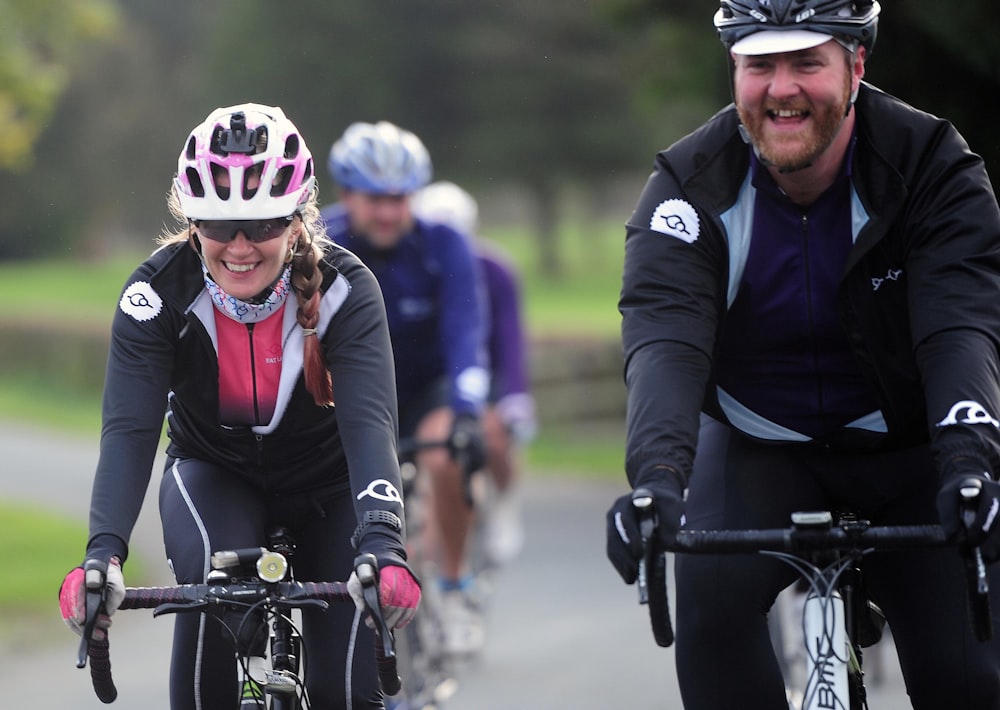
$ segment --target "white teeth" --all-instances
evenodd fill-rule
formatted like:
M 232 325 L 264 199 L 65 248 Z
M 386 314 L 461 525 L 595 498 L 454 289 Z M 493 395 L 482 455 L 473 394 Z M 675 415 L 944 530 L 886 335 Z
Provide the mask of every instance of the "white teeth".
M 786 110 L 776 110 L 775 113 L 777 117 L 784 118 L 789 118 L 801 116 L 804 112 L 800 111 Z
M 248 272 L 252 270 L 256 267 L 256 264 L 236 264 L 225 262 L 226 268 L 230 271 L 239 273 Z

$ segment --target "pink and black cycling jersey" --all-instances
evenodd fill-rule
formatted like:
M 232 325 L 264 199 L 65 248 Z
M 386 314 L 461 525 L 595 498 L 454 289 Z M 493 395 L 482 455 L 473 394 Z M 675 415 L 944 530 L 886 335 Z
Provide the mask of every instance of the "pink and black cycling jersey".
M 287 305 L 282 305 L 273 315 L 257 323 L 240 323 L 217 311 L 215 315 L 216 330 L 218 335 L 220 421 L 229 426 L 240 425 L 250 426 L 265 424 L 272 419 L 277 401 L 282 362 L 282 335 L 283 313 Z
M 146 492 L 166 413 L 169 457 L 213 463 L 266 495 L 352 493 L 358 520 L 368 511 L 388 511 L 402 519 L 400 496 L 368 494 L 377 484 L 401 490 L 395 444 L 397 437 L 397 408 L 394 381 L 383 374 L 392 369 L 391 346 L 379 287 L 371 272 L 348 251 L 334 246 L 319 266 L 323 276 L 317 335 L 331 376 L 336 407 L 320 408 L 305 388 L 303 372 L 304 333 L 296 320 L 297 305 L 293 300 L 280 312 L 250 329 L 219 314 L 206 290 L 199 256 L 185 244 L 158 249 L 127 281 L 113 324 L 104 398 L 104 422 L 91 506 L 88 558 L 126 557 L 127 543 Z M 400 532 L 385 528 L 372 550 L 381 560 L 406 565 Z M 245 380 L 248 368 L 257 372 Z M 242 388 L 252 382 L 256 391 Z

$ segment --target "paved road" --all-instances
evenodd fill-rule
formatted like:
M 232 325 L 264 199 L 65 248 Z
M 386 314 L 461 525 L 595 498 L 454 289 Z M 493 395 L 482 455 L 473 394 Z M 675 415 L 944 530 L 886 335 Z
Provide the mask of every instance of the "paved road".
M 490 639 L 482 659 L 464 671 L 460 688 L 446 710 L 549 710 L 556 709 L 592 710 L 681 708 L 673 674 L 673 652 L 656 647 L 647 628 L 644 610 L 636 605 L 635 589 L 622 585 L 603 556 L 604 511 L 620 486 L 547 479 L 528 479 L 524 488 L 527 543 L 525 551 L 500 577 L 489 616 Z M 85 519 L 96 452 L 89 442 L 51 438 L 34 430 L 6 427 L 0 438 L 4 469 L 0 477 L 0 497 L 44 504 Z M 5 706 L 43 710 L 105 708 L 92 694 L 86 672 L 75 669 L 75 639 L 63 628 L 53 603 L 53 618 L 39 623 L 35 640 L 13 652 L 9 640 L 0 640 L 0 668 Z M 122 612 L 112 628 L 112 654 L 120 698 L 112 707 L 121 710 L 167 709 L 165 674 L 170 640 L 170 620 L 153 620 L 148 612 Z M 133 542 L 154 577 L 152 583 L 170 581 L 157 561 L 162 559 L 154 495 L 147 498 Z M 898 672 L 890 658 L 882 682 L 869 693 L 874 710 L 908 709 Z

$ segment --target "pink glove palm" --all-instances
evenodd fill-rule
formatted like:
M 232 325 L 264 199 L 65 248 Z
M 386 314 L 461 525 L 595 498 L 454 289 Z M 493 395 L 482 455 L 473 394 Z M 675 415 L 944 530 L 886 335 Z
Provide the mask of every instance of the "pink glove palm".
M 379 598 L 383 616 L 388 627 L 392 629 L 401 628 L 407 625 L 415 614 L 421 598 L 420 586 L 410 572 L 404 567 L 390 565 L 381 569 L 379 575 Z M 361 582 L 353 572 L 348 581 L 348 590 L 358 609 L 364 611 L 366 607 L 363 595 Z M 373 626 L 370 618 L 365 621 L 369 628 Z
M 381 570 L 379 587 L 380 599 L 387 625 L 391 628 L 401 628 L 407 625 L 414 617 L 421 598 L 421 589 L 416 580 L 406 568 L 397 566 L 388 566 Z
M 79 567 L 70 571 L 64 579 L 59 592 L 60 612 L 66 624 L 78 635 L 82 635 L 86 617 L 86 571 Z M 111 624 L 110 616 L 115 612 L 125 595 L 125 586 L 118 558 L 113 558 L 109 564 L 105 584 L 107 588 L 105 611 L 98 619 L 94 632 L 94 640 L 103 640 L 106 636 L 106 630 Z

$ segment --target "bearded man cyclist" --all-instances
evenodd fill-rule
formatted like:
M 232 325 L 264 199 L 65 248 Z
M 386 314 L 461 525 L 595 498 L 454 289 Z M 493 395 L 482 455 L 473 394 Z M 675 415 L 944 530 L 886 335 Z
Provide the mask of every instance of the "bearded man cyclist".
M 653 491 L 662 544 L 668 544 L 683 520 L 692 529 L 784 527 L 795 510 L 850 509 L 880 525 L 941 523 L 953 540 L 980 544 L 988 560 L 1000 556 L 1000 527 L 994 514 L 1000 498 L 1000 359 L 1000 211 L 982 161 L 948 122 L 917 110 L 863 82 L 866 61 L 874 45 L 880 5 L 870 0 L 722 0 L 714 21 L 731 63 L 734 103 L 657 157 L 653 172 L 628 223 L 620 309 L 628 398 L 626 470 L 630 484 Z M 780 671 L 767 632 L 766 615 L 778 592 L 794 580 L 795 572 L 778 561 L 754 556 L 677 556 L 676 662 L 684 707 L 702 710 L 733 707 L 733 689 L 738 689 L 740 708 L 787 708 Z M 912 706 L 923 709 L 1000 707 L 999 642 L 977 643 L 966 613 L 963 560 L 953 547 L 874 555 L 864 561 L 868 592 L 888 617 Z M 626 583 L 635 581 L 640 534 L 629 495 L 620 497 L 608 512 L 607 553 Z M 982 480 L 982 502 L 972 527 L 961 521 L 959 488 L 969 476 Z

